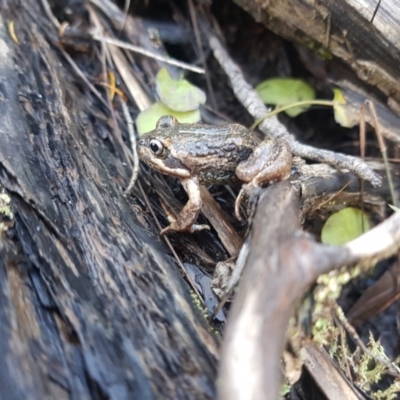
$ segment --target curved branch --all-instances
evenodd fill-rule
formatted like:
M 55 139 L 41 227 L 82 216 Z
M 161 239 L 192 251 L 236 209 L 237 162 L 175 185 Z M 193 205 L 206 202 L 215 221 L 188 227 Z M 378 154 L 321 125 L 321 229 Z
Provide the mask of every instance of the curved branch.
M 349 169 L 362 179 L 369 181 L 373 185 L 378 187 L 381 183 L 381 178 L 365 163 L 359 158 L 316 148 L 299 143 L 295 139 L 279 121 L 276 116 L 274 116 L 263 121 L 260 125 L 260 129 L 268 135 L 274 138 L 284 137 L 290 144 L 292 148 L 293 154 L 315 161 L 326 163 L 337 168 Z M 238 99 L 256 120 L 262 118 L 268 113 L 268 109 L 263 103 L 256 92 L 246 81 L 240 69 L 232 60 L 217 38 L 208 32 L 209 44 L 213 51 L 216 58 L 228 76 L 230 80 L 235 94 Z

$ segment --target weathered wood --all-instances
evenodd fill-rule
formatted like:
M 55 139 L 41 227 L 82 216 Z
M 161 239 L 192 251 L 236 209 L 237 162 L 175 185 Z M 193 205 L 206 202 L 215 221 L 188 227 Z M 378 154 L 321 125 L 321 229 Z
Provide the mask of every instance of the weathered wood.
M 203 317 L 195 311 L 187 287 L 178 273 L 177 267 L 163 257 L 161 246 L 151 239 L 146 229 L 149 225 L 143 218 L 139 200 L 124 198 L 123 191 L 129 180 L 130 171 L 123 143 L 114 138 L 109 110 L 100 108 L 79 78 L 73 76 L 59 52 L 47 40 L 43 32 L 54 31 L 37 2 L 32 0 L 17 4 L 5 1 L 0 3 L 0 13 L 5 20 L 14 20 L 20 45 L 12 43 L 2 18 L 0 26 L 0 112 L 2 116 L 0 131 L 0 182 L 11 198 L 11 207 L 15 215 L 15 228 L 2 235 L 0 250 L 0 349 L 2 356 L 0 363 L 0 399 L 87 399 L 91 398 L 130 399 L 178 398 L 203 399 L 213 398 L 216 373 L 216 341 L 208 331 Z
M 288 39 L 305 44 L 308 48 L 318 52 L 326 58 L 333 54 L 341 59 L 355 71 L 359 78 L 371 85 L 375 86 L 387 96 L 400 102 L 400 73 L 398 67 L 400 60 L 400 44 L 398 40 L 398 27 L 400 23 L 400 4 L 395 1 L 355 0 L 343 0 L 333 1 L 325 0 L 316 2 L 304 0 L 276 1 L 259 2 L 252 0 L 234 0 L 249 12 L 258 21 L 263 23 L 274 32 Z

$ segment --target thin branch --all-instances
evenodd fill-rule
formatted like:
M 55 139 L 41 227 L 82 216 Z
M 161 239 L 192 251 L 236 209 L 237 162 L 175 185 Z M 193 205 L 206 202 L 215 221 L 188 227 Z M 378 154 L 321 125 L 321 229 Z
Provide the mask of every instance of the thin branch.
M 370 182 L 375 186 L 381 185 L 381 178 L 363 161 L 359 158 L 329 151 L 302 144 L 296 141 L 294 137 L 289 133 L 284 125 L 279 122 L 276 116 L 264 120 L 260 125 L 260 129 L 269 136 L 276 138 L 285 138 L 290 144 L 294 155 L 312 160 L 329 164 L 337 168 L 347 169 L 355 173 L 357 176 Z M 230 79 L 234 93 L 238 99 L 254 118 L 258 120 L 267 114 L 269 110 L 264 104 L 256 92 L 246 81 L 240 69 L 232 60 L 220 42 L 210 31 L 205 30 L 209 40 L 209 44 L 214 53 L 214 55 Z
M 128 186 L 124 192 L 124 195 L 128 195 L 134 186 L 136 182 L 138 176 L 139 170 L 139 160 L 137 152 L 136 143 L 136 139 L 134 129 L 134 123 L 129 112 L 128 107 L 124 101 L 121 101 L 121 104 L 124 116 L 126 120 L 130 141 L 132 154 L 133 158 L 133 169 L 131 179 Z
M 95 34 L 91 36 L 93 39 L 98 41 L 102 41 L 109 44 L 132 51 L 168 64 L 172 65 L 195 72 L 200 74 L 204 74 L 205 72 L 203 68 L 193 66 L 189 64 L 176 60 L 168 58 L 147 50 L 141 47 L 133 45 L 129 43 L 119 40 Z
M 399 367 L 392 362 L 386 357 L 375 354 L 371 351 L 368 348 L 363 342 L 358 334 L 351 324 L 349 323 L 344 315 L 343 311 L 336 302 L 332 302 L 332 309 L 339 322 L 347 332 L 352 338 L 360 349 L 371 358 L 385 366 L 393 375 L 399 377 L 400 371 Z
M 245 399 L 262 400 L 278 398 L 280 361 L 281 355 L 286 339 L 285 333 L 294 308 L 309 286 L 322 274 L 341 267 L 358 263 L 367 265 L 395 254 L 400 247 L 400 212 L 394 214 L 382 223 L 353 241 L 343 246 L 327 246 L 315 242 L 301 231 L 298 219 L 299 205 L 295 189 L 287 182 L 280 182 L 267 188 L 261 195 L 247 242 L 248 253 L 237 294 L 231 308 L 222 349 L 219 383 L 219 400 L 240 400 Z

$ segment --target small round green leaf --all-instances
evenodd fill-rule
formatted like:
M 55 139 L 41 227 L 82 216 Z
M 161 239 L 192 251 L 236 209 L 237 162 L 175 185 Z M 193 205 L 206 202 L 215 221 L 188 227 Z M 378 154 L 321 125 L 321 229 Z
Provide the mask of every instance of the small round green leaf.
M 158 72 L 156 79 L 157 91 L 160 98 L 161 102 L 171 109 L 179 112 L 183 112 L 195 110 L 199 108 L 200 104 L 204 104 L 206 100 L 206 96 L 203 91 L 184 79 L 176 80 L 172 79 L 167 70 L 164 68 Z
M 179 122 L 184 123 L 196 123 L 200 121 L 200 113 L 198 109 L 193 111 L 183 112 L 177 112 L 170 109 L 161 103 L 154 103 L 151 107 L 141 112 L 138 116 L 136 120 L 136 125 L 139 135 L 140 136 L 154 129 L 159 118 L 165 115 L 173 115 Z
M 334 245 L 342 245 L 356 238 L 370 229 L 369 221 L 367 215 L 359 209 L 351 207 L 347 207 L 338 212 L 335 213 L 330 216 L 325 223 L 322 229 L 321 236 L 321 242 L 325 244 Z
M 279 106 L 284 106 L 301 101 L 311 100 L 315 100 L 315 91 L 311 86 L 302 80 L 291 78 L 273 78 L 264 81 L 257 86 L 256 90 L 264 103 Z M 294 117 L 307 110 L 310 106 L 302 106 L 300 107 L 294 107 L 285 111 L 289 116 Z

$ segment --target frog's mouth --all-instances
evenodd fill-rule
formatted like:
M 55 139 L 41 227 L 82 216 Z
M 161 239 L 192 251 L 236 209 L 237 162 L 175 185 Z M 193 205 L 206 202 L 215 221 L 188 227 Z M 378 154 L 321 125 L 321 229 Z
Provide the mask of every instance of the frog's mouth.
M 140 160 L 150 167 L 163 174 L 175 177 L 179 179 L 185 179 L 190 177 L 191 175 L 190 171 L 187 169 L 181 161 L 172 157 L 168 157 L 163 159 L 155 157 L 152 153 L 150 154 L 150 150 L 145 147 L 140 147 L 139 145 L 138 152 Z

